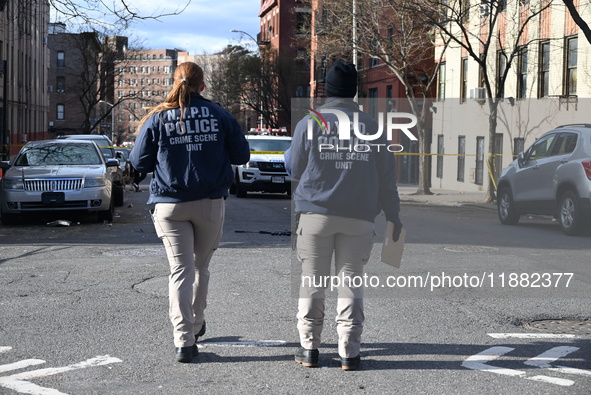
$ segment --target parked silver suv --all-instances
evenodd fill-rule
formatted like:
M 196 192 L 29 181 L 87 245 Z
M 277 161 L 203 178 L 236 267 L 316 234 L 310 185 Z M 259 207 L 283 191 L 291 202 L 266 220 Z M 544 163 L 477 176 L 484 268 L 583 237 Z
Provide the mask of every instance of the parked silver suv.
M 497 203 L 499 220 L 506 225 L 516 225 L 523 214 L 531 214 L 552 215 L 557 218 L 564 233 L 571 235 L 581 234 L 586 228 L 591 227 L 591 124 L 574 124 L 561 126 L 543 135 L 527 150 L 519 155 L 501 174 L 498 184 L 498 198 Z

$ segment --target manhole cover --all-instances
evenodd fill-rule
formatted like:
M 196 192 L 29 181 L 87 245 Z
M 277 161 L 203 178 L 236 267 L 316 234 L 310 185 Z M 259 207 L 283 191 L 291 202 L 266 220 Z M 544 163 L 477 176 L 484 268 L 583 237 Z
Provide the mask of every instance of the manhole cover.
M 533 321 L 525 324 L 524 328 L 552 333 L 586 335 L 591 335 L 591 321 L 577 320 L 547 319 L 549 320 L 543 320 Z
M 165 256 L 166 254 L 165 250 L 162 246 L 162 248 L 151 248 L 137 249 L 115 250 L 107 251 L 103 253 L 103 255 L 112 256 Z
M 452 252 L 462 252 L 479 253 L 483 253 L 494 252 L 498 251 L 498 248 L 482 246 L 466 246 L 458 245 L 456 246 L 452 246 L 444 247 L 444 250 Z

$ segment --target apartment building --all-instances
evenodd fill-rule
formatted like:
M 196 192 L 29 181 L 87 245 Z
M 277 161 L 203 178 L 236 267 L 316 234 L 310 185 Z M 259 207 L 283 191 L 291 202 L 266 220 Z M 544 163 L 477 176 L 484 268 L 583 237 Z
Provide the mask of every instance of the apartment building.
M 99 87 L 98 76 L 100 54 L 103 50 L 96 32 L 78 33 L 67 33 L 65 23 L 51 23 L 48 30 L 47 45 L 49 52 L 49 61 L 47 90 L 49 98 L 48 127 L 49 137 L 54 138 L 59 135 L 91 133 Z
M 465 14 L 465 25 L 473 38 L 475 48 L 483 48 L 478 39 L 492 44 L 486 58 L 486 70 L 482 69 L 463 45 L 452 45 L 446 49 L 439 67 L 439 83 L 437 96 L 433 105 L 433 152 L 440 154 L 432 163 L 432 186 L 456 190 L 486 191 L 491 176 L 496 179 L 502 168 L 506 167 L 517 155 L 544 133 L 559 125 L 575 123 L 590 123 L 591 80 L 589 72 L 591 68 L 591 47 L 572 19 L 563 3 L 536 0 L 524 1 L 510 0 L 499 10 L 497 23 L 491 26 L 489 16 L 496 12 L 488 2 L 479 2 Z M 483 76 L 484 71 L 490 77 L 493 96 L 499 97 L 496 131 L 493 135 L 489 129 L 490 108 Z M 575 1 L 582 18 L 587 21 L 591 20 L 591 5 Z M 442 53 L 442 44 L 435 55 L 436 60 Z M 487 163 L 490 157 L 494 158 L 492 166 Z M 506 81 L 501 79 L 506 73 Z
M 24 142 L 41 139 L 47 137 L 47 122 L 48 100 L 47 94 L 48 68 L 47 28 L 49 20 L 49 3 L 44 0 L 35 2 L 31 4 L 16 0 L 0 1 L 0 156 L 4 159 L 17 153 Z
M 173 75 L 177 65 L 179 49 L 153 49 L 151 50 L 126 50 L 122 58 L 115 61 L 114 100 L 115 107 L 113 112 L 114 140 L 117 144 L 121 144 L 134 141 L 140 121 L 150 108 L 162 102 L 173 87 Z
M 307 58 L 307 47 L 309 43 L 301 40 L 303 29 L 309 25 L 312 10 L 299 0 L 261 0 L 261 8 L 259 13 L 260 21 L 260 32 L 257 36 L 257 44 L 261 50 L 262 56 L 275 56 L 281 59 L 277 69 L 275 85 L 277 90 L 275 102 L 271 104 L 276 110 L 279 127 L 286 127 L 291 131 L 291 99 L 299 97 L 310 97 L 310 67 Z
M 206 98 L 210 100 L 217 101 L 210 95 L 212 86 L 214 86 L 214 79 L 217 78 L 218 72 L 223 66 L 236 47 L 228 45 L 225 49 L 213 54 L 191 55 L 187 52 L 178 52 L 177 56 L 178 64 L 189 61 L 198 64 L 204 71 L 204 80 L 206 87 L 202 94 Z M 233 98 L 234 104 L 226 108 L 237 120 L 245 132 L 258 127 L 258 117 L 255 111 L 251 108 L 240 103 L 239 98 Z

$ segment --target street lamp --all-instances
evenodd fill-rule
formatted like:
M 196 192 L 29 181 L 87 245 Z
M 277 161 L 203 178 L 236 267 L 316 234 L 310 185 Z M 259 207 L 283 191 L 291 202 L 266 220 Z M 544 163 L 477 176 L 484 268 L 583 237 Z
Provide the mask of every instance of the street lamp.
M 111 103 L 104 100 L 99 100 L 99 103 L 104 103 L 110 106 L 111 108 L 111 130 L 109 138 L 112 140 L 113 139 L 114 129 L 114 109 L 115 105 Z
M 264 104 L 261 95 L 265 95 L 264 86 L 264 64 L 259 42 L 250 34 L 244 31 L 240 30 L 232 29 L 231 32 L 236 33 L 240 33 L 245 35 L 251 39 L 255 43 L 261 62 L 261 93 L 257 96 L 259 101 L 258 106 L 258 110 L 260 114 L 260 129 L 263 130 L 264 120 Z

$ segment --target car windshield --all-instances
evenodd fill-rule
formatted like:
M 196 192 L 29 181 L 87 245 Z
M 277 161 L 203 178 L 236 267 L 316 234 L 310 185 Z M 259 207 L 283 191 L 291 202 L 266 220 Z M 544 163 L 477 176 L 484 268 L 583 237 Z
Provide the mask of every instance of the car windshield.
M 250 151 L 261 152 L 283 152 L 287 150 L 290 146 L 291 140 L 269 139 L 248 139 Z
M 88 144 L 47 144 L 25 148 L 21 154 L 15 159 L 15 166 L 31 166 L 54 165 L 97 165 L 102 163 L 98 152 L 92 145 Z

